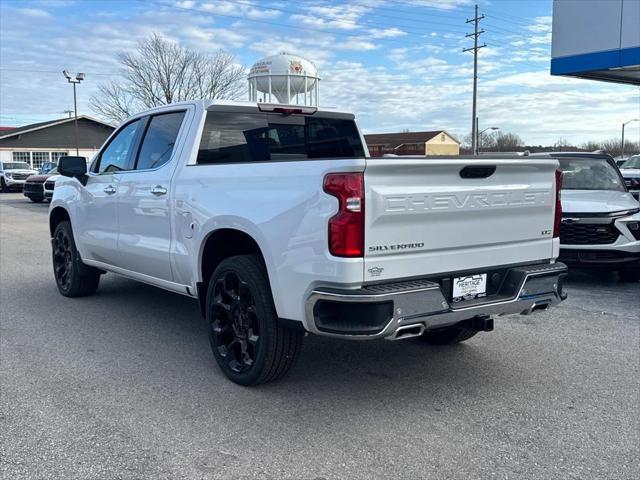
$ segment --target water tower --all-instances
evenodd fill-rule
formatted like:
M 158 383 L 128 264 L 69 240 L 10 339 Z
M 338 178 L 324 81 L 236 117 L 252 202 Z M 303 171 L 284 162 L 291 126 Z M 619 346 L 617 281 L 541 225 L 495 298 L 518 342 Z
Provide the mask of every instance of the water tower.
M 253 65 L 248 76 L 249 90 L 249 100 L 256 102 L 275 103 L 274 100 L 281 104 L 292 104 L 310 106 L 319 106 L 319 86 L 320 78 L 314 63 L 300 56 L 283 52 L 276 55 L 269 56 L 260 60 Z

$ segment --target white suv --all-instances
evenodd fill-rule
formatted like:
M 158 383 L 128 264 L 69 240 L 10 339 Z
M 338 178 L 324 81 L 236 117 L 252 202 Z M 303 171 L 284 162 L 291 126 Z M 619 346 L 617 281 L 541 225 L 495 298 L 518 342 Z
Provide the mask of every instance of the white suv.
M 640 200 L 640 155 L 634 155 L 628 159 L 620 166 L 620 170 L 624 178 L 626 186 L 635 198 Z
M 24 162 L 0 162 L 0 189 L 4 192 L 8 191 L 13 188 L 22 189 L 27 178 L 32 175 L 39 173 L 30 167 L 28 163 Z
M 629 192 L 613 158 L 605 153 L 563 152 L 548 154 L 559 160 L 563 174 L 562 197 L 562 221 L 560 233 L 561 248 L 560 253 L 560 260 L 568 264 L 604 268 L 618 271 L 622 280 L 629 281 L 640 281 L 640 214 L 639 203 Z

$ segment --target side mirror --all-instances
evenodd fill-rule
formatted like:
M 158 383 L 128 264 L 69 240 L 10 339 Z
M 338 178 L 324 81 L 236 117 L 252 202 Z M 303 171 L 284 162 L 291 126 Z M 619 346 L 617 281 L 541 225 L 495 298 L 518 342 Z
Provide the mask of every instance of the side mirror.
M 82 181 L 87 172 L 87 165 L 85 157 L 77 156 L 63 156 L 59 158 L 58 165 L 58 173 L 64 176 L 76 178 Z

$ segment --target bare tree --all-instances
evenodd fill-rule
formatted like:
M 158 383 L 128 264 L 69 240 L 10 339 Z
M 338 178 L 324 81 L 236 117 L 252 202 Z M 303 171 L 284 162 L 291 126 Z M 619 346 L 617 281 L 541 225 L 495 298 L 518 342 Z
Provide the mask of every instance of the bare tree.
M 622 151 L 621 139 L 617 139 L 613 139 L 598 141 L 589 141 L 582 144 L 580 149 L 587 151 L 603 150 L 615 157 L 620 156 Z M 640 153 L 640 142 L 636 142 L 625 139 L 625 149 L 624 147 L 625 156 Z
M 479 134 L 478 139 L 478 151 L 494 151 L 496 148 L 496 141 L 498 133 L 493 131 L 486 131 L 483 133 Z
M 503 152 L 516 151 L 520 149 L 524 144 L 523 140 L 516 134 L 512 133 L 504 133 L 498 132 L 495 137 L 495 150 L 499 152 Z
M 555 151 L 560 151 L 558 152 L 566 151 L 575 150 L 575 147 L 571 147 L 571 146 L 567 139 L 563 137 L 559 137 L 556 141 L 553 146 Z
M 589 141 L 582 144 L 581 144 L 580 148 L 585 151 L 595 151 L 601 149 L 601 145 L 600 142 L 593 141 Z
M 121 52 L 117 56 L 121 66 L 121 80 L 98 85 L 99 94 L 90 98 L 90 107 L 98 114 L 112 121 L 119 122 L 138 111 L 157 106 L 195 98 L 226 99 L 237 99 L 247 91 L 244 81 L 246 73 L 243 67 L 235 63 L 233 56 L 222 51 L 209 55 L 205 55 L 164 39 L 155 33 L 140 42 L 135 51 Z

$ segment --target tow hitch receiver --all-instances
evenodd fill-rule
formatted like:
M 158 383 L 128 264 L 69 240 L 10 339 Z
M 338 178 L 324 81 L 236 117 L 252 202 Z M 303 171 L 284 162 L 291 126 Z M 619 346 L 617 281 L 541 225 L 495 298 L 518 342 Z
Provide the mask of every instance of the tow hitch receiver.
M 474 317 L 470 320 L 471 328 L 475 330 L 480 331 L 488 332 L 494 330 L 494 320 L 490 316 L 486 315 L 481 315 Z

